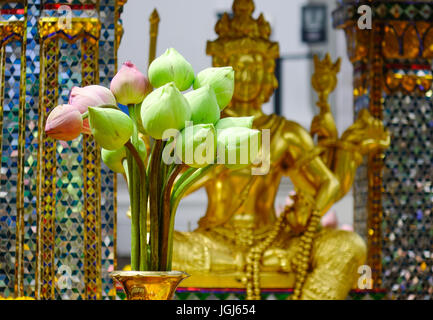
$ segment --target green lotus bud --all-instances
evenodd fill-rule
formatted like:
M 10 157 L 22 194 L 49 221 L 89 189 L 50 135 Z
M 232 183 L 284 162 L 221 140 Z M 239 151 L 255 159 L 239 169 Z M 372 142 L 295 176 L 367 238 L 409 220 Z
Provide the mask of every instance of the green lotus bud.
M 174 48 L 170 48 L 162 55 L 153 61 L 149 67 L 148 71 L 148 75 L 150 82 L 154 88 L 158 88 L 171 82 L 174 82 L 179 90 L 184 91 L 192 86 L 194 79 L 194 71 L 190 63 L 178 52 Z
M 130 138 L 133 132 L 133 123 L 129 116 L 119 110 L 108 108 L 88 107 L 89 117 L 89 121 L 92 133 L 98 144 L 103 148 L 109 150 L 116 150 L 121 148 Z
M 123 165 L 123 160 L 127 158 L 126 147 L 124 146 L 119 149 L 115 150 L 107 150 L 103 148 L 101 150 L 101 157 L 103 161 L 107 166 L 109 168 L 114 172 L 119 173 L 124 173 L 125 171 Z M 144 142 L 140 139 L 138 142 L 138 146 L 137 150 L 140 156 L 140 157 L 144 162 L 147 157 L 147 152 L 146 147 Z
M 155 90 L 145 98 L 141 106 L 141 117 L 143 127 L 147 134 L 148 134 L 155 139 L 162 139 L 164 131 L 171 129 L 182 130 L 185 126 L 185 122 L 190 121 L 191 117 L 191 110 L 187 100 L 177 88 L 173 82 L 168 84 Z
M 196 90 L 191 91 L 185 94 L 185 98 L 186 98 L 191 108 L 191 120 L 195 124 L 204 124 L 208 123 L 215 124 L 220 118 L 220 111 L 216 96 L 212 88 L 208 85 L 203 87 Z
M 219 68 L 208 68 L 204 70 L 199 73 L 194 81 L 193 87 L 196 89 L 200 88 L 206 85 L 210 85 L 214 90 L 220 109 L 223 110 L 230 102 L 233 96 L 234 90 L 234 71 L 232 67 L 223 67 Z
M 226 129 L 236 127 L 243 127 L 247 128 L 252 129 L 254 119 L 254 115 L 250 117 L 229 117 L 221 119 L 215 124 L 215 128 L 218 130 Z
M 127 155 L 126 154 L 126 149 L 124 146 L 119 149 L 115 150 L 107 150 L 103 148 L 101 150 L 101 158 L 102 160 L 107 166 L 109 168 L 114 172 L 119 173 L 124 173 L 125 171 L 123 165 L 123 159 L 126 159 Z
M 217 138 L 218 148 L 218 164 L 224 164 L 227 168 L 235 170 L 241 169 L 249 166 L 258 158 L 261 146 L 261 135 L 259 130 L 252 129 L 241 127 L 234 128 L 230 128 L 222 130 L 218 130 Z
M 215 127 L 211 124 L 200 124 L 198 125 L 186 127 L 177 138 L 175 150 L 176 156 L 189 166 L 196 168 L 204 167 L 215 162 L 217 142 L 217 137 Z
M 144 161 L 147 159 L 147 150 L 145 142 L 143 140 L 139 139 L 138 142 L 138 146 L 136 146 L 137 150 L 137 151 L 139 154 L 141 159 Z

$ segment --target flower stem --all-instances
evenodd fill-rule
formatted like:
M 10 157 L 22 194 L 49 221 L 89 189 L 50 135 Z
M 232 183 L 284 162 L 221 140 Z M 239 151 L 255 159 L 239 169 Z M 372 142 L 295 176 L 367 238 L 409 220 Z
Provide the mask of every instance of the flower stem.
M 149 180 L 149 211 L 151 223 L 150 238 L 150 266 L 151 270 L 158 270 L 159 264 L 159 252 L 160 222 L 159 211 L 160 213 L 161 188 L 160 169 L 163 146 L 163 140 L 155 140 L 153 149 L 151 154 L 150 165 L 148 172 Z
M 138 194 L 136 170 L 136 166 L 133 158 L 132 153 L 128 147 L 127 150 L 127 167 L 129 168 L 128 173 L 128 185 L 130 198 L 131 212 L 131 270 L 139 270 L 140 258 L 140 242 L 139 217 Z
M 171 213 L 170 206 L 170 198 L 174 183 L 178 174 L 182 171 L 183 165 L 177 165 L 170 173 L 166 184 L 164 188 L 163 199 L 163 214 L 162 218 L 160 251 L 160 271 L 171 271 L 171 264 L 168 263 L 169 253 L 168 251 L 170 247 L 169 241 L 173 237 L 169 234 L 173 232 L 170 228 Z
M 131 183 L 130 193 L 131 197 L 131 220 L 134 225 L 134 233 L 132 235 L 136 246 L 138 246 L 139 258 L 137 269 L 132 270 L 148 271 L 147 220 L 147 200 L 148 198 L 146 170 L 144 164 L 144 159 L 141 159 L 139 153 L 137 152 L 139 141 L 138 132 L 136 122 L 135 106 L 129 106 L 129 114 L 134 123 L 134 131 L 131 138 L 131 141 L 126 144 L 128 152 L 132 158 L 133 171 L 132 169 L 133 176 L 130 177 Z
M 206 175 L 215 165 L 209 165 L 194 171 L 188 171 L 183 174 L 189 174 L 179 186 L 176 182 L 177 189 L 173 189 L 171 196 L 170 203 L 170 216 L 169 223 L 168 242 L 167 240 L 168 246 L 167 251 L 168 255 L 167 260 L 167 269 L 171 270 L 172 265 L 173 247 L 173 237 L 174 229 L 175 215 L 181 199 L 191 186 L 196 182 Z

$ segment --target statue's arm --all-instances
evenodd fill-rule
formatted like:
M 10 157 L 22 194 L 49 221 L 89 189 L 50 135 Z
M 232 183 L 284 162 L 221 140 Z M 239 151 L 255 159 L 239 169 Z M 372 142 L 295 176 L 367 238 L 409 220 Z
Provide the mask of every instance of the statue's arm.
M 324 162 L 320 155 L 320 150 L 315 146 L 311 137 L 307 131 L 297 124 L 293 122 L 287 122 L 285 138 L 286 142 L 286 151 L 283 158 L 282 164 L 284 167 L 284 174 L 289 176 L 295 187 L 296 193 L 311 199 L 311 206 L 302 205 L 296 210 L 300 210 L 301 222 L 305 223 L 307 222 L 312 210 L 317 210 L 324 215 L 335 202 L 339 193 L 340 184 L 337 178 Z
M 339 193 L 340 183 L 333 173 L 327 167 L 319 156 L 317 156 L 308 163 L 304 167 L 299 173 L 307 181 L 312 184 L 314 190 L 312 196 L 314 197 L 316 210 L 320 211 L 322 215 L 325 214 L 335 202 Z M 295 179 L 294 184 L 300 191 L 303 186 L 302 182 L 297 183 L 296 178 Z

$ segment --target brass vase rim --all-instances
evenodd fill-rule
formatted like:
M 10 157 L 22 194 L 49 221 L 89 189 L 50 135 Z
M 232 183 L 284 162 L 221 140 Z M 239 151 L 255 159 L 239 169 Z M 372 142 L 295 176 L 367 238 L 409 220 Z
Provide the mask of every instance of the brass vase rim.
M 110 273 L 111 278 L 112 277 L 118 277 L 116 276 L 127 277 L 179 277 L 181 276 L 185 278 L 191 276 L 187 273 L 182 271 L 114 271 Z

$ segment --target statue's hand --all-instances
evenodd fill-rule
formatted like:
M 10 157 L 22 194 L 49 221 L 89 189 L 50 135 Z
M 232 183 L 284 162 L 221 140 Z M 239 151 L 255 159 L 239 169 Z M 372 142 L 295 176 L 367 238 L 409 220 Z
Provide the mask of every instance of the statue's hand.
M 289 272 L 293 271 L 291 268 L 290 258 L 287 251 L 279 248 L 270 248 L 264 252 L 262 260 L 262 271 L 275 272 Z
M 310 133 L 313 138 L 316 133 L 319 139 L 338 139 L 338 133 L 333 115 L 330 111 L 326 111 L 322 112 L 314 117 L 311 126 Z
M 287 216 L 287 221 L 290 227 L 295 233 L 299 233 L 303 232 L 306 228 L 308 224 L 309 220 L 314 209 L 314 203 L 305 197 L 304 197 L 297 194 L 291 198 L 293 198 L 294 202 L 290 211 Z

